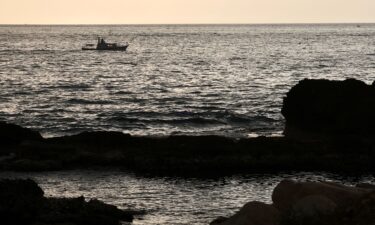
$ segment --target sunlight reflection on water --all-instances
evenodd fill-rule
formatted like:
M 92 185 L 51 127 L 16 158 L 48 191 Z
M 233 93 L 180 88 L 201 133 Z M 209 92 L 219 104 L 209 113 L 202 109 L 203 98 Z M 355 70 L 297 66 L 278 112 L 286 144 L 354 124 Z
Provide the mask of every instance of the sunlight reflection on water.
M 37 129 L 47 136 L 69 134 L 90 130 L 115 130 L 140 135 L 195 134 L 216 134 L 230 136 L 246 136 L 250 133 L 271 135 L 282 131 L 284 121 L 280 112 L 283 97 L 289 88 L 304 78 L 318 78 L 341 79 L 352 77 L 371 83 L 374 78 L 375 24 L 364 24 L 359 28 L 354 25 L 308 25 L 259 25 L 181 26 L 7 26 L 0 26 L 0 84 L 1 90 L 0 119 Z M 129 52 L 86 52 L 79 50 L 86 42 L 95 42 L 97 35 L 106 36 L 108 41 L 123 42 L 137 37 L 130 43 Z

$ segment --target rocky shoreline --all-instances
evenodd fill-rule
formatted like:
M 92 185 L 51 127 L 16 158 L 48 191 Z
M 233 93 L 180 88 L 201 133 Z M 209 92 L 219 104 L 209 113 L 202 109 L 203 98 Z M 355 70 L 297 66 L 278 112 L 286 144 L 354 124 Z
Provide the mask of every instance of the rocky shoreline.
M 311 80 L 304 80 L 291 89 L 284 100 L 282 113 L 286 119 L 285 136 L 281 137 L 265 137 L 236 139 L 217 136 L 187 136 L 151 137 L 137 137 L 119 132 L 86 132 L 76 135 L 53 138 L 43 138 L 38 132 L 12 124 L 0 121 L 0 170 L 33 171 L 59 170 L 94 167 L 114 167 L 141 173 L 149 173 L 153 174 L 187 176 L 193 175 L 206 176 L 210 175 L 221 176 L 236 173 L 295 171 L 324 171 L 340 173 L 373 173 L 375 169 L 375 102 L 375 85 L 368 85 L 360 81 L 351 79 L 343 81 Z
M 370 184 L 359 184 L 355 187 L 345 186 L 340 184 L 329 182 L 298 182 L 291 180 L 284 180 L 277 185 L 272 194 L 272 204 L 267 204 L 260 202 L 250 202 L 243 206 L 239 212 L 229 218 L 221 217 L 210 223 L 210 225 L 308 225 L 371 225 L 375 224 L 375 186 Z
M 0 212 L 1 224 L 6 225 L 18 225 L 22 224 L 39 225 L 94 225 L 118 225 L 123 222 L 132 222 L 134 216 L 141 213 L 129 210 L 121 210 L 114 206 L 106 204 L 98 200 L 92 200 L 86 201 L 83 196 L 76 198 L 46 198 L 42 189 L 32 180 L 6 180 L 0 180 Z
M 340 172 L 346 172 L 351 166 L 353 171 L 374 173 L 375 155 L 374 143 L 375 137 L 375 83 L 368 85 L 358 80 L 350 79 L 344 81 L 310 80 L 305 79 L 291 89 L 285 98 L 283 104 L 282 113 L 286 120 L 285 133 L 285 139 L 296 141 L 301 144 L 297 149 L 294 159 L 299 162 L 298 153 L 304 151 L 307 158 L 307 167 L 315 165 L 309 169 L 335 169 Z M 209 225 L 359 225 L 375 225 L 375 186 L 370 184 L 358 184 L 355 188 L 331 182 L 298 182 L 290 180 L 283 180 L 274 190 L 272 196 L 273 204 L 267 204 L 260 202 L 249 202 L 237 213 L 231 217 L 227 218 L 222 217 L 215 220 Z M 311 159 L 317 157 L 321 161 L 311 165 Z M 292 144 L 286 151 L 290 151 L 297 143 Z M 359 166 L 361 160 L 366 166 Z M 331 163 L 331 166 L 325 167 L 325 163 Z
M 282 113 L 286 119 L 285 137 L 265 137 L 237 139 L 215 136 L 136 137 L 118 132 L 86 132 L 76 135 L 53 138 L 43 138 L 38 132 L 12 124 L 0 121 L 0 171 L 42 171 L 100 167 L 110 167 L 121 168 L 143 174 L 178 176 L 223 176 L 236 173 L 295 171 L 326 171 L 340 173 L 375 173 L 375 90 L 375 85 L 367 85 L 360 81 L 350 79 L 345 81 L 303 80 L 290 91 L 284 100 Z M 369 184 L 363 184 L 356 187 L 346 187 L 339 184 L 323 182 L 322 183 L 283 181 L 274 189 L 272 205 L 256 202 L 247 203 L 235 216 L 228 218 L 219 218 L 210 224 L 215 225 L 317 225 L 370 225 L 375 224 L 375 187 Z M 68 199 L 48 199 L 43 196 L 43 191 L 31 180 L 22 181 L 0 180 L 0 215 L 5 225 L 22 224 L 81 224 L 104 225 L 119 224 L 120 220 L 131 221 L 134 212 L 125 212 L 96 200 L 86 202 L 84 198 Z
M 166 175 L 226 175 L 236 173 L 294 171 L 325 171 L 341 173 L 362 173 L 375 171 L 375 141 L 371 140 L 354 138 L 338 138 L 327 141 L 316 140 L 312 141 L 303 141 L 290 139 L 286 137 L 265 137 L 242 139 L 233 139 L 215 136 L 175 136 L 159 138 L 145 137 L 137 137 L 115 132 L 87 132 L 76 135 L 56 138 L 46 139 L 36 136 L 32 139 L 26 131 L 35 132 L 15 125 L 0 123 L 0 130 L 7 126 L 6 134 L 0 132 L 0 138 L 7 141 L 0 143 L 0 170 L 27 171 L 41 171 L 101 167 L 114 167 L 141 173 L 146 173 Z M 27 135 L 21 136 L 24 131 Z

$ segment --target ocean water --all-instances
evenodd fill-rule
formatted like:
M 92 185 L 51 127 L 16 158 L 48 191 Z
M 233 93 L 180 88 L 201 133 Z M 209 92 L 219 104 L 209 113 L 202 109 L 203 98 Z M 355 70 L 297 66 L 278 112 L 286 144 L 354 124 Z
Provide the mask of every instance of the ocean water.
M 347 177 L 324 173 L 254 174 L 253 175 L 224 177 L 216 179 L 186 179 L 159 177 L 141 177 L 121 171 L 102 171 L 78 170 L 76 171 L 32 173 L 18 173 L 0 172 L 0 178 L 31 178 L 37 181 L 45 192 L 45 196 L 64 197 L 78 197 L 82 195 L 89 199 L 95 198 L 123 209 L 131 209 L 144 210 L 147 214 L 135 218 L 133 225 L 207 225 L 219 216 L 231 216 L 236 212 L 246 203 L 250 201 L 260 201 L 268 203 L 272 203 L 271 196 L 274 188 L 282 179 L 296 179 L 302 181 L 332 181 L 350 185 L 363 182 L 375 183 L 375 176 L 369 175 Z
M 0 120 L 4 120 L 39 130 L 46 137 L 96 130 L 114 130 L 137 135 L 202 134 L 213 134 L 229 136 L 268 135 L 278 135 L 282 132 L 284 121 L 280 112 L 283 98 L 289 89 L 300 80 L 306 78 L 324 78 L 340 80 L 351 77 L 372 83 L 375 73 L 375 24 L 348 24 L 312 25 L 149 25 L 117 26 L 0 26 Z M 80 50 L 85 43 L 96 43 L 97 36 L 105 36 L 109 42 L 130 42 L 128 52 L 89 52 Z

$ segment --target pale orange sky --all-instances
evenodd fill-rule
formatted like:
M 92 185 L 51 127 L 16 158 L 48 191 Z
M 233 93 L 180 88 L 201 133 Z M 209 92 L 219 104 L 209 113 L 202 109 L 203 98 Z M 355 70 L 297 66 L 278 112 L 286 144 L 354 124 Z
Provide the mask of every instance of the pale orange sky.
M 199 23 L 342 23 L 349 22 L 358 23 L 375 22 L 375 0 L 0 0 L 0 24 L 160 24 Z

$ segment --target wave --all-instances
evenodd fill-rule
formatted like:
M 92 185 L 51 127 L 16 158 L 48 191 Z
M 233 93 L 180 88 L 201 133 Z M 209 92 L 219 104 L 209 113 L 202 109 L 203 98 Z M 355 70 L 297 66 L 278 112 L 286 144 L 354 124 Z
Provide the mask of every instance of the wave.
M 246 59 L 248 58 L 235 56 L 228 59 L 231 61 L 239 61 L 248 60 Z
M 40 49 L 3 49 L 1 50 L 0 51 L 1 52 L 12 52 L 16 53 L 21 52 L 55 52 L 56 50 Z
M 119 122 L 132 123 L 153 124 L 160 124 L 181 125 L 187 125 L 189 124 L 194 125 L 198 125 L 219 124 L 223 124 L 221 121 L 213 119 L 196 117 L 198 118 L 186 118 L 166 119 L 155 119 L 135 118 L 116 117 L 110 119 Z
M 117 64 L 122 65 L 129 65 L 136 66 L 139 64 L 136 62 L 117 62 Z
M 53 54 L 60 53 L 77 52 L 81 52 L 80 50 L 62 49 L 0 49 L 0 54 L 4 53 L 7 54 L 22 54 L 32 55 L 45 54 Z
M 104 100 L 92 100 L 80 99 L 75 98 L 67 100 L 68 103 L 73 104 L 97 104 L 101 105 L 108 104 L 113 104 L 113 102 L 112 101 Z
M 91 87 L 90 85 L 84 84 L 71 84 L 69 85 L 61 85 L 50 87 L 48 88 L 55 88 L 70 89 L 75 89 L 73 90 L 80 89 L 87 89 Z
M 166 113 L 156 112 L 139 112 L 119 113 L 115 113 L 111 115 L 102 114 L 98 116 L 111 122 L 122 123 L 126 124 L 129 123 L 156 124 L 183 125 L 190 125 L 194 126 L 205 125 L 228 125 L 249 126 L 253 125 L 258 126 L 265 123 L 274 123 L 278 121 L 270 117 L 264 116 L 257 116 L 259 115 L 252 116 L 239 114 L 228 112 L 210 112 L 196 113 L 185 111 L 181 112 Z

